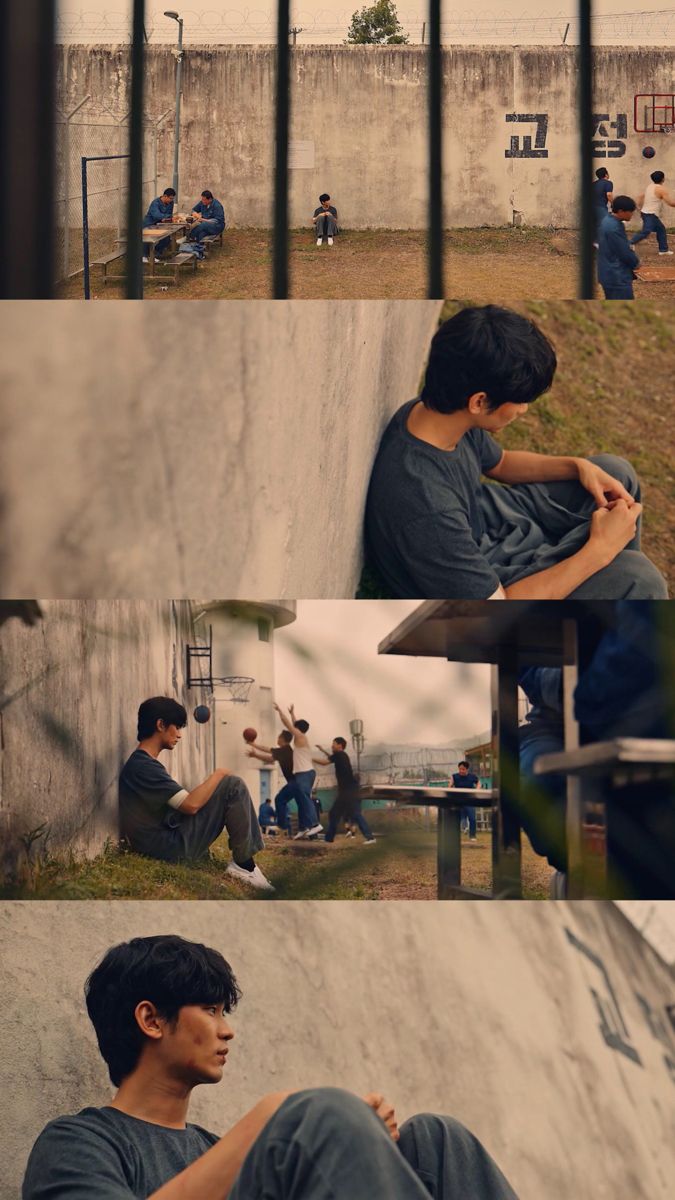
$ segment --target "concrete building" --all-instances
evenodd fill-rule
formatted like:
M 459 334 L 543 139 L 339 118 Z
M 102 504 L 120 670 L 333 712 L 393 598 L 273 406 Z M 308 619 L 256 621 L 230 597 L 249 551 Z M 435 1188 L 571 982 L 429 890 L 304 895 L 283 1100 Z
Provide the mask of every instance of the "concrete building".
M 277 781 L 281 787 L 278 770 L 246 756 L 243 729 L 251 726 L 257 730 L 261 745 L 274 745 L 281 725 L 273 708 L 274 694 L 274 631 L 293 622 L 296 616 L 296 601 L 195 601 L 196 626 L 204 643 L 208 637 L 208 626 L 212 629 L 214 690 L 211 705 L 212 710 L 211 725 L 214 748 L 214 763 L 228 767 L 245 779 L 256 805 L 263 799 L 274 795 Z M 232 676 L 254 680 L 247 692 L 245 683 L 239 687 L 218 681 Z M 240 703 L 232 698 L 238 692 L 247 694 L 248 703 Z
M 108 1102 L 111 1090 L 83 1005 L 82 982 L 108 947 L 128 937 L 173 932 L 217 947 L 234 966 L 244 996 L 232 1019 L 236 1034 L 222 1085 L 196 1089 L 191 1120 L 222 1133 L 267 1092 L 331 1084 L 363 1094 L 378 1089 L 394 1103 L 400 1120 L 417 1111 L 444 1111 L 464 1122 L 486 1143 L 522 1200 L 670 1200 L 675 1172 L 675 1033 L 667 1010 L 675 998 L 675 976 L 613 905 L 601 902 L 435 904 L 410 902 L 196 903 L 114 902 L 29 902 L 0 905 L 3 969 L 0 979 L 0 1141 L 4 1149 L 0 1200 L 16 1200 L 30 1147 L 43 1126 L 57 1115 Z

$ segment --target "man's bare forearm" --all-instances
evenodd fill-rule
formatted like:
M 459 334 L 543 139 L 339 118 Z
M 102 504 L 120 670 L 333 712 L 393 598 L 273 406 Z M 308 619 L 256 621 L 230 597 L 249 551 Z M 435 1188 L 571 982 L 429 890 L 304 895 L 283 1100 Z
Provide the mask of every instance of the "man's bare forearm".
M 503 483 L 512 484 L 574 479 L 578 478 L 578 458 L 573 456 L 555 456 L 526 451 L 505 451 L 502 459 L 495 469 L 487 475 Z
M 290 1093 L 278 1092 L 265 1097 L 248 1113 L 213 1147 L 187 1168 L 152 1194 L 149 1200 L 226 1200 L 228 1195 L 247 1154 L 264 1127 Z
M 535 599 L 550 600 L 563 599 L 598 571 L 609 564 L 613 560 L 594 548 L 590 543 L 586 543 L 577 553 L 545 570 L 528 576 L 504 588 L 507 600 Z
M 221 768 L 218 768 L 186 796 L 179 808 L 181 812 L 187 815 L 193 815 L 201 809 L 210 799 L 217 786 L 230 772 Z

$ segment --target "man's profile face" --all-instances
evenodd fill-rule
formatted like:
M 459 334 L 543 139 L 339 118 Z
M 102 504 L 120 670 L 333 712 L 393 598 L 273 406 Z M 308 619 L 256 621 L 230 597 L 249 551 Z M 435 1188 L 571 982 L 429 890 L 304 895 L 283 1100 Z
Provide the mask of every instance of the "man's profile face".
M 162 198 L 165 203 L 169 203 L 173 201 L 173 197 L 169 195 L 166 193 L 164 193 Z
M 342 751 L 346 748 L 340 743 L 333 739 L 332 745 L 332 749 L 333 753 L 340 752 L 338 751 Z
M 515 403 L 507 402 L 490 412 L 485 412 L 479 426 L 489 432 L 498 432 L 506 427 L 514 421 L 527 413 L 529 405 L 525 403 Z
M 161 1044 L 161 1053 L 165 1068 L 172 1076 L 193 1086 L 198 1083 L 216 1083 L 221 1080 L 225 1066 L 230 1041 L 235 1036 L 221 1003 L 200 1005 L 186 1005 L 180 1009 L 175 1024 L 167 1022 Z
M 162 749 L 173 750 L 180 739 L 182 735 L 182 731 L 174 724 L 166 725 L 162 720 L 158 720 L 157 725 L 157 730 L 160 734 L 162 738 Z

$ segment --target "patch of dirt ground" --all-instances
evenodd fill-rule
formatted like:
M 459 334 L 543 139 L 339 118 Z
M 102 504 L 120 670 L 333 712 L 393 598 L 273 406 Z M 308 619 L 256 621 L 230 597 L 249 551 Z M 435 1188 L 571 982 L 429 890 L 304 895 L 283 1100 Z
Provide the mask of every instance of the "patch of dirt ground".
M 477 301 L 506 303 L 519 299 L 571 299 L 577 295 L 577 234 L 573 230 L 486 228 L 449 230 L 445 235 L 445 296 L 453 297 L 473 296 Z M 302 229 L 290 231 L 290 294 L 293 298 L 332 299 L 424 298 L 426 294 L 426 232 L 410 230 L 372 230 L 346 231 L 337 238 L 333 247 L 317 247 L 310 231 Z M 266 298 L 272 294 L 272 238 L 269 230 L 232 228 L 226 231 L 222 248 L 215 247 L 195 273 L 184 271 L 177 287 L 169 278 L 146 283 L 146 298 L 173 299 Z M 657 282 L 636 282 L 636 299 L 675 297 L 675 279 Z M 101 267 L 92 267 L 92 298 L 119 299 L 124 295 L 122 284 L 103 285 Z M 58 298 L 82 298 L 82 275 L 75 276 L 58 288 Z M 640 256 L 644 266 L 659 267 L 656 243 L 651 239 L 640 244 Z

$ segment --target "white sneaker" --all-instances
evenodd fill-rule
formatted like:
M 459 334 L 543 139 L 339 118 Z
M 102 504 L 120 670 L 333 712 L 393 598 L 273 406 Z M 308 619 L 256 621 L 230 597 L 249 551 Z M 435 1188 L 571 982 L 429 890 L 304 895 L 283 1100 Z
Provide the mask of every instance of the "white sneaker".
M 365 839 L 363 844 L 368 845 L 375 844 L 376 840 L 375 837 L 370 837 L 372 838 Z
M 317 823 L 316 825 L 305 831 L 305 836 L 308 838 L 315 836 L 323 832 L 323 828 L 321 824 Z
M 149 258 L 144 256 L 142 260 L 144 264 L 148 264 L 149 262 Z
M 259 890 L 268 891 L 275 891 L 274 887 L 256 864 L 253 871 L 249 871 L 232 861 L 231 861 L 226 869 L 226 874 L 246 883 Z
M 659 256 L 672 256 L 675 252 L 671 250 L 668 250 L 664 251 L 659 251 Z M 330 238 L 329 241 L 330 243 Z
M 328 241 L 328 245 L 331 246 L 334 244 L 334 240 L 333 237 L 329 236 L 327 240 Z
M 304 839 L 307 835 L 307 830 L 300 830 L 293 836 L 293 840 L 297 840 Z
M 316 244 L 318 245 L 316 246 L 321 246 L 323 243 L 323 239 L 321 238 L 317 238 Z

